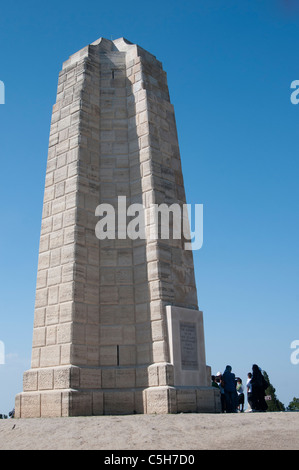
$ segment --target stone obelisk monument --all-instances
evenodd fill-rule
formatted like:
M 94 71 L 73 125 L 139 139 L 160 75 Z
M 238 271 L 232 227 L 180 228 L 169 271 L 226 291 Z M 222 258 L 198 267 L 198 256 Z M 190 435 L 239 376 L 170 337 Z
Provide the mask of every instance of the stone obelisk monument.
M 219 395 L 210 385 L 210 372 L 206 364 L 202 313 L 198 309 L 192 251 L 184 249 L 184 239 L 149 237 L 152 222 L 145 222 L 145 236 L 141 238 L 127 237 L 123 227 L 117 227 L 115 236 L 97 238 L 95 229 L 99 220 L 98 207 L 115 206 L 117 214 L 119 197 L 127 206 L 142 204 L 147 214 L 153 204 L 186 204 L 174 112 L 170 102 L 166 75 L 161 64 L 152 54 L 122 38 L 112 41 L 101 38 L 70 57 L 64 64 L 59 76 L 57 99 L 52 116 L 46 177 L 39 253 L 31 369 L 24 373 L 23 390 L 16 398 L 16 417 L 39 417 L 144 413 L 173 413 L 185 411 L 214 412 L 219 410 Z

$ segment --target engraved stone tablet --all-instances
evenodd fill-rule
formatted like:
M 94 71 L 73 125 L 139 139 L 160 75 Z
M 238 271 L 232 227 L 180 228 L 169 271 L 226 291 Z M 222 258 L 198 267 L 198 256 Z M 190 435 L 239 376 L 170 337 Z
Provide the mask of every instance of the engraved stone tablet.
M 181 353 L 181 363 L 182 369 L 189 370 L 197 370 L 198 368 L 197 338 L 196 329 L 196 323 L 186 323 L 180 322 L 180 331 Z
M 208 387 L 210 384 L 207 374 L 204 339 L 203 315 L 201 311 L 197 310 L 173 306 L 166 306 L 168 329 L 170 361 L 174 368 L 174 385 L 185 387 L 199 386 Z

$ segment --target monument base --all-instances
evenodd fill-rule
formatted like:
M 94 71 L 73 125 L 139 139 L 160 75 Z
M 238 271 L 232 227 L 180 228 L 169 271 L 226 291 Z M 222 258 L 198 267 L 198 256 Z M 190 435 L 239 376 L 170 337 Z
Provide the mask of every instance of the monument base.
M 221 412 L 221 403 L 219 390 L 212 387 L 152 387 L 144 391 L 146 397 L 145 401 L 147 414 L 160 414 L 189 412 L 200 413 L 217 413 Z
M 216 413 L 221 411 L 220 391 L 210 386 L 211 382 L 211 370 L 206 364 L 204 345 L 203 316 L 201 311 L 178 307 L 167 306 L 166 310 L 169 342 L 170 362 L 161 362 L 149 365 L 115 366 L 98 367 L 66 365 L 31 369 L 24 373 L 23 392 L 16 396 L 15 418 L 44 417 L 55 417 L 130 414 L 161 414 L 187 412 L 205 412 Z
M 92 368 L 72 366 L 38 369 L 32 369 L 24 373 L 24 391 L 16 396 L 15 411 L 15 418 L 84 416 L 101 415 L 134 414 L 161 414 L 185 412 L 220 412 L 220 393 L 215 388 L 204 386 L 183 387 L 170 385 L 173 373 L 173 365 L 166 363 L 152 365 L 148 367 L 98 368 Z
M 217 413 L 221 411 L 220 396 L 216 389 L 211 387 L 185 388 L 166 387 L 153 387 L 143 390 L 102 391 L 96 390 L 83 391 L 79 390 L 70 390 L 35 392 L 23 392 L 17 395 L 15 406 L 15 418 L 38 418 L 109 415 L 144 414 L 172 414 L 184 412 L 203 413 Z

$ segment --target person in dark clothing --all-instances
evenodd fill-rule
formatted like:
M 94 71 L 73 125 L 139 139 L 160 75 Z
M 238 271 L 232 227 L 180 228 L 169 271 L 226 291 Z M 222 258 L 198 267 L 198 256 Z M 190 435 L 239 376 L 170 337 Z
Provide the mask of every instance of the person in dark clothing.
M 252 373 L 249 372 L 248 374 L 247 385 L 247 398 L 250 412 L 253 408 L 252 401 L 252 387 L 251 385 Z
M 223 414 L 226 410 L 226 404 L 225 397 L 224 384 L 221 372 L 217 372 L 216 377 L 216 381 L 218 385 L 220 390 L 221 400 L 221 410 Z
M 237 380 L 237 386 L 236 386 L 238 398 L 238 410 L 241 412 L 245 411 L 244 410 L 244 403 L 245 399 L 244 394 L 244 386 L 243 386 L 241 378 L 238 377 Z
M 216 378 L 213 374 L 211 377 L 212 381 L 211 386 L 212 384 L 212 387 L 219 389 L 219 386 L 217 382 L 216 383 Z
M 252 394 L 251 398 L 252 402 L 252 411 L 266 411 L 268 407 L 265 398 L 265 391 L 268 385 L 265 380 L 258 365 L 254 364 L 252 368 L 252 377 L 250 382 L 252 389 Z
M 230 366 L 226 366 L 226 368 L 222 376 L 222 377 L 224 384 L 225 399 L 226 405 L 226 412 L 228 413 L 232 413 L 236 412 L 237 408 L 237 396 L 235 378 L 235 374 L 232 373 L 232 367 Z

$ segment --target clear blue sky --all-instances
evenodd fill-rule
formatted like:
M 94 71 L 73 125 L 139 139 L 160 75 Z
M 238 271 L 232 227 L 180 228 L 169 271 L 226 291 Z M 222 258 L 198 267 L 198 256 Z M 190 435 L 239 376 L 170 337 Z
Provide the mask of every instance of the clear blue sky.
M 14 395 L 22 390 L 22 374 L 30 365 L 35 289 L 44 182 L 52 104 L 55 103 L 58 74 L 64 61 L 73 53 L 100 37 L 116 39 L 123 36 L 157 56 L 167 72 L 171 98 L 175 108 L 188 203 L 204 204 L 204 245 L 194 256 L 200 309 L 204 311 L 207 361 L 215 373 L 229 364 L 244 381 L 254 362 L 267 371 L 281 401 L 286 405 L 299 393 L 299 365 L 290 364 L 291 342 L 299 338 L 298 301 L 299 260 L 298 177 L 299 107 L 290 103 L 290 82 L 299 79 L 299 9 L 295 0 L 219 0 L 128 2 L 116 0 L 110 3 L 99 0 L 86 2 L 55 0 L 49 1 L 2 2 L 0 13 L 0 78 L 6 85 L 6 105 L 0 105 L 1 205 L 0 258 L 0 338 L 6 346 L 6 365 L 0 365 L 0 412 L 7 412 L 14 407 Z

